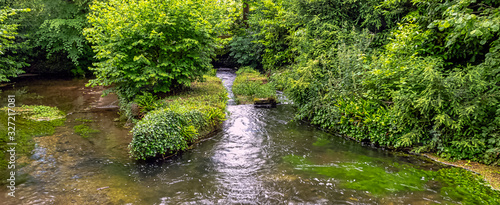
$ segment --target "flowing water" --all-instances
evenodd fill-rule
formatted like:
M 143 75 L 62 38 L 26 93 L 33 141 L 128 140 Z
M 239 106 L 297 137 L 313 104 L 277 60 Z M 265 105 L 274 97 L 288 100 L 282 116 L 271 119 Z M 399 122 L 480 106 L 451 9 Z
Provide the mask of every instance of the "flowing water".
M 129 158 L 127 146 L 133 136 L 118 120 L 116 96 L 100 97 L 102 88 L 85 88 L 85 80 L 51 80 L 32 78 L 18 81 L 14 86 L 3 87 L 2 97 L 15 92 L 18 103 L 56 106 L 68 113 L 65 125 L 57 128 L 54 135 L 34 138 L 36 146 L 31 157 L 20 160 L 25 166 L 17 170 L 27 176 L 25 182 L 17 186 L 16 198 L 7 197 L 5 187 L 0 190 L 0 199 L 3 204 L 413 204 L 458 203 L 440 193 L 441 185 L 426 174 L 442 167 L 414 156 L 405 156 L 367 146 L 326 133 L 306 123 L 293 120 L 294 112 L 292 105 L 285 104 L 273 109 L 261 109 L 248 105 L 236 105 L 231 99 L 227 108 L 228 116 L 220 131 L 178 156 L 165 160 L 137 162 Z M 78 125 L 81 118 L 93 120 L 90 127 L 101 131 L 85 139 L 74 133 L 73 126 Z M 220 69 L 217 74 L 224 81 L 224 85 L 229 89 L 235 76 L 231 69 Z

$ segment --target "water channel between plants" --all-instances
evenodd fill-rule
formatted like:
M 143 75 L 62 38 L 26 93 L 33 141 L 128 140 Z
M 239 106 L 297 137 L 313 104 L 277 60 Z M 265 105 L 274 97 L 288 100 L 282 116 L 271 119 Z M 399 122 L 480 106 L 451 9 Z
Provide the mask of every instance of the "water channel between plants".
M 227 106 L 228 116 L 220 131 L 176 157 L 152 162 L 137 162 L 129 158 L 127 147 L 132 138 L 129 128 L 124 128 L 116 109 L 117 101 L 113 96 L 101 97 L 98 89 L 85 87 L 86 80 L 52 80 L 31 78 L 18 81 L 15 86 L 2 92 L 2 97 L 15 93 L 18 103 L 56 106 L 68 114 L 65 125 L 57 128 L 55 134 L 50 136 L 35 137 L 36 146 L 31 157 L 18 160 L 24 166 L 17 171 L 24 173 L 24 183 L 17 186 L 16 198 L 7 197 L 5 187 L 0 188 L 0 200 L 6 204 L 288 204 L 436 204 L 453 204 L 461 202 L 452 196 L 453 190 L 438 180 L 436 173 L 442 166 L 414 156 L 407 156 L 370 147 L 326 133 L 306 123 L 293 121 L 294 109 L 291 105 L 283 104 L 273 109 L 261 109 L 248 105 L 236 105 L 232 99 Z M 230 69 L 218 70 L 217 76 L 222 79 L 231 96 L 230 87 L 236 75 Z M 76 134 L 73 128 L 85 122 L 90 128 L 100 131 L 85 137 Z

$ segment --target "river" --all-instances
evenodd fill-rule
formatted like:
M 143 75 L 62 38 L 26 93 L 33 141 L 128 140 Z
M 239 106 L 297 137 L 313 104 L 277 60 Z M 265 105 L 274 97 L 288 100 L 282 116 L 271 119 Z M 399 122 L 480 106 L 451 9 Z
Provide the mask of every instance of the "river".
M 32 156 L 19 160 L 24 165 L 18 171 L 26 176 L 25 182 L 17 186 L 16 198 L 8 197 L 4 186 L 0 191 L 0 198 L 3 204 L 437 204 L 450 204 L 459 203 L 441 192 L 442 184 L 433 180 L 427 174 L 443 167 L 422 158 L 361 145 L 356 142 L 324 132 L 304 122 L 294 120 L 294 107 L 289 104 L 282 104 L 272 109 L 255 108 L 251 105 L 236 105 L 232 99 L 227 105 L 228 116 L 220 131 L 178 156 L 165 160 L 137 162 L 129 158 L 127 147 L 132 138 L 129 128 L 119 121 L 116 107 L 117 101 L 115 96 L 100 97 L 102 89 L 85 87 L 86 80 L 39 79 L 35 77 L 17 80 L 14 86 L 6 86 L 1 94 L 4 100 L 6 95 L 15 93 L 18 102 L 26 104 L 39 104 L 56 106 L 68 114 L 65 125 L 57 128 L 54 135 L 35 137 L 36 147 Z M 74 133 L 73 127 L 81 123 L 78 119 L 94 120 L 88 125 L 100 132 L 85 139 Z M 235 75 L 230 69 L 220 69 L 217 74 L 229 90 Z

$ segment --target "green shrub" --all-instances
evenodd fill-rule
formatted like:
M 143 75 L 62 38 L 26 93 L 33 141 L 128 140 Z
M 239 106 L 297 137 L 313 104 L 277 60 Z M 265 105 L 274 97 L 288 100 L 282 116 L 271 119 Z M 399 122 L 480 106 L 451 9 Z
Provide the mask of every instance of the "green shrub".
M 295 0 L 291 3 L 275 4 L 286 8 L 279 15 L 288 17 L 276 20 L 276 16 L 257 16 L 264 18 L 261 22 L 272 28 L 277 20 L 289 31 L 283 38 L 263 29 L 263 36 L 272 37 L 269 42 L 285 42 L 293 55 L 293 62 L 286 71 L 272 77 L 274 83 L 285 91 L 298 108 L 297 119 L 309 119 L 313 123 L 333 132 L 337 132 L 360 141 L 369 141 L 386 147 L 405 149 L 410 148 L 415 152 L 437 152 L 441 157 L 472 160 L 496 164 L 500 162 L 500 108 L 499 70 L 500 60 L 500 4 L 489 0 L 478 4 L 473 1 L 432 1 L 426 2 L 415 0 L 412 5 L 401 2 L 389 2 L 363 1 L 364 6 L 359 7 L 349 2 L 324 0 L 314 1 Z M 253 84 L 241 92 L 255 89 Z M 281 51 L 277 49 L 268 53 Z
M 206 75 L 211 76 L 216 76 L 217 72 L 217 69 L 210 69 Z
M 137 123 L 133 129 L 133 139 L 129 146 L 130 150 L 131 156 L 137 159 L 144 159 L 173 154 L 188 148 L 188 146 L 215 129 L 225 118 L 225 109 L 227 101 L 227 93 L 219 78 L 211 76 L 205 76 L 206 81 L 202 82 L 193 82 L 191 88 L 177 95 L 168 97 L 162 100 L 161 107 L 146 114 L 144 118 Z
M 25 72 L 21 68 L 28 65 L 24 62 L 20 62 L 13 54 L 17 53 L 15 50 L 19 45 L 14 42 L 17 34 L 17 28 L 19 25 L 9 22 L 9 18 L 14 15 L 18 12 L 26 12 L 31 10 L 29 9 L 13 9 L 6 7 L 5 8 L 0 5 L 0 67 L 3 69 L 0 69 L 0 82 L 8 82 L 10 77 L 14 77 Z
M 228 15 L 228 3 L 217 1 L 196 2 L 177 0 L 168 1 L 150 0 L 144 0 L 125 2 L 117 0 L 108 1 L 94 1 L 90 7 L 91 11 L 88 17 L 89 23 L 93 26 L 84 30 L 87 40 L 92 43 L 97 59 L 101 61 L 96 63 L 92 69 L 97 77 L 90 81 L 90 85 L 115 85 L 119 94 L 128 101 L 132 101 L 135 96 L 142 91 L 146 91 L 154 93 L 167 92 L 180 85 L 189 86 L 191 82 L 202 79 L 202 75 L 208 72 L 211 67 L 210 61 L 216 44 L 217 38 L 232 18 L 222 19 L 218 16 Z
M 189 110 L 185 108 L 174 110 L 166 108 L 166 109 L 154 111 L 150 113 L 143 119 L 136 124 L 132 131 L 134 134 L 133 140 L 130 144 L 132 156 L 138 159 L 144 159 L 160 155 L 169 154 L 184 150 L 188 148 L 188 145 L 198 138 L 199 134 L 198 130 L 205 124 L 205 116 L 200 111 L 194 110 Z
M 237 63 L 241 66 L 248 66 L 254 68 L 256 68 L 260 66 L 262 47 L 261 49 L 261 45 L 255 42 L 256 38 L 252 34 L 251 32 L 245 32 L 246 36 L 237 36 L 233 38 L 230 43 L 230 51 L 229 55 L 236 60 Z
M 141 109 L 142 112 L 146 113 L 150 111 L 155 109 L 159 106 L 157 102 L 158 101 L 158 97 L 148 92 L 142 92 L 142 94 L 135 97 L 135 101 Z

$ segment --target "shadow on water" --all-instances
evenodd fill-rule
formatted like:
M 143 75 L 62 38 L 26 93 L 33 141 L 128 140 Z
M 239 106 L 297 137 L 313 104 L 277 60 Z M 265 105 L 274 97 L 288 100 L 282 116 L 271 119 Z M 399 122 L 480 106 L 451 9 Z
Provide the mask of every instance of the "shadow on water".
M 293 121 L 294 109 L 291 105 L 280 105 L 274 109 L 259 109 L 249 105 L 235 105 L 234 100 L 228 103 L 228 119 L 223 124 L 223 129 L 212 137 L 197 144 L 193 148 L 176 157 L 166 160 L 147 162 L 135 162 L 128 157 L 127 145 L 131 140 L 131 133 L 114 119 L 119 117 L 113 106 L 117 97 L 100 97 L 102 88 L 84 88 L 85 80 L 56 80 L 46 81 L 40 79 L 16 83 L 15 88 L 4 88 L 1 96 L 16 92 L 20 88 L 25 89 L 18 99 L 23 103 L 57 106 L 68 114 L 65 126 L 59 127 L 54 135 L 33 138 L 37 145 L 32 155 L 21 160 L 26 165 L 18 171 L 29 175 L 28 180 L 17 187 L 15 199 L 6 197 L 6 190 L 0 190 L 2 200 L 7 204 L 128 204 L 281 204 L 286 203 L 343 204 L 415 204 L 454 203 L 439 194 L 440 185 L 426 178 L 415 188 L 402 188 L 409 178 L 396 175 L 415 174 L 411 179 L 421 179 L 420 173 L 441 168 L 429 162 L 418 158 L 397 156 L 392 153 L 362 146 L 354 142 L 333 136 L 304 123 Z M 89 126 L 100 131 L 87 138 L 75 134 L 72 127 L 81 123 L 78 119 L 92 120 Z M 368 183 L 392 183 L 387 191 L 378 192 L 352 182 L 359 179 Z M 235 76 L 231 69 L 223 69 L 216 74 L 229 89 Z M 393 177 L 388 180 L 373 180 L 381 177 Z M 22 95 L 35 96 L 22 99 Z M 110 109 L 99 109 L 108 105 Z

